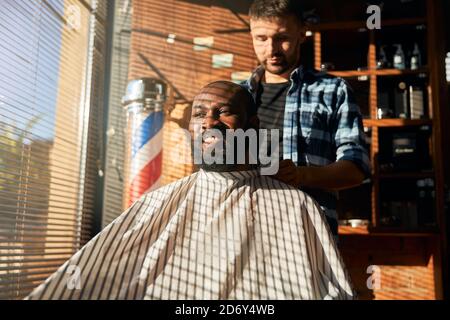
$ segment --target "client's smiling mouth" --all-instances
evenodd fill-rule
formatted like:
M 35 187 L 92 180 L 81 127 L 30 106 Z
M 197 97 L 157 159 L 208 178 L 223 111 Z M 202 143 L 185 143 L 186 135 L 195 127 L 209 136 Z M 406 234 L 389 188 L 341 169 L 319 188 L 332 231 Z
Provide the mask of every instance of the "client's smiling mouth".
M 209 148 L 214 146 L 218 143 L 222 141 L 222 139 L 216 138 L 218 137 L 210 136 L 202 139 L 202 144 L 204 148 Z

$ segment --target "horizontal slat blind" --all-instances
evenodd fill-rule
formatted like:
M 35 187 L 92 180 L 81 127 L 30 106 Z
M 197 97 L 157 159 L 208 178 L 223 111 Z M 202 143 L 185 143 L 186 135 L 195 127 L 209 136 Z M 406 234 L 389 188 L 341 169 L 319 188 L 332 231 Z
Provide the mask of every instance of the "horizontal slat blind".
M 102 1 L 97 11 L 97 1 L 64 0 L 3 0 L 0 9 L 0 109 L 0 299 L 13 299 L 22 298 L 43 281 L 86 242 L 91 236 L 98 168 L 96 164 L 101 157 L 100 140 L 102 125 L 96 118 L 101 118 L 103 100 L 95 98 L 102 96 L 103 84 L 104 26 L 106 14 L 106 2 Z

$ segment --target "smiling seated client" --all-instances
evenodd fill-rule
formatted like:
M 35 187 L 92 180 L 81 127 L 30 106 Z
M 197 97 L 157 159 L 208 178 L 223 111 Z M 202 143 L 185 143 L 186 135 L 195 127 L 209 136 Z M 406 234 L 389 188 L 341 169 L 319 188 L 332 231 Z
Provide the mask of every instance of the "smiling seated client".
M 191 175 L 144 195 L 76 253 L 42 284 L 25 299 L 353 299 L 354 292 L 346 269 L 320 207 L 311 197 L 296 188 L 264 175 L 247 161 L 243 164 L 201 164 L 199 170 Z M 227 130 L 248 129 L 255 126 L 256 109 L 251 95 L 239 85 L 224 81 L 217 81 L 205 86 L 195 98 L 193 103 L 191 125 L 199 125 L 203 132 L 209 129 Z M 209 148 L 214 139 L 204 139 L 201 149 Z

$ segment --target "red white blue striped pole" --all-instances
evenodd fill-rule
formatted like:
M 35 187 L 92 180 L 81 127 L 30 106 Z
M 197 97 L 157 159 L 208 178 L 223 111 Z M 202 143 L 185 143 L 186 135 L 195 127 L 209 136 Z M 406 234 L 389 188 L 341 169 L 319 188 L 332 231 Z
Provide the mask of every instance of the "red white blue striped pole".
M 128 193 L 126 197 L 128 206 L 137 200 L 145 193 L 155 189 L 160 186 L 162 172 L 162 148 L 164 116 L 164 104 L 166 100 L 166 87 L 165 83 L 157 79 L 149 78 L 143 78 L 130 81 L 127 87 L 127 94 L 123 97 L 122 102 L 127 111 L 127 157 L 126 161 L 127 165 L 127 184 L 126 189 Z

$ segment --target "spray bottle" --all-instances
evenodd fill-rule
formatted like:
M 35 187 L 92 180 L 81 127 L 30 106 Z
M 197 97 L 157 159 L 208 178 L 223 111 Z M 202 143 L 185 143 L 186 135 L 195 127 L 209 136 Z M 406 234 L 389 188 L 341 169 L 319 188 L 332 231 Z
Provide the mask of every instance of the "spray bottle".
M 395 45 L 397 48 L 397 50 L 394 56 L 394 68 L 398 69 L 403 70 L 406 68 L 405 63 L 405 57 L 404 53 L 400 44 L 395 44 Z

